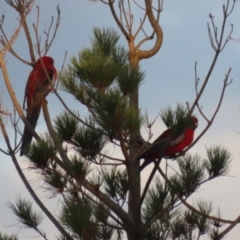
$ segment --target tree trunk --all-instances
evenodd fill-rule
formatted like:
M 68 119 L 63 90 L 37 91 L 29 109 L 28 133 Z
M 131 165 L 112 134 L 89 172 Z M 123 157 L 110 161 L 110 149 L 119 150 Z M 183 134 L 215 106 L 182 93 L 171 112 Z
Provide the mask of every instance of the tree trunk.
M 129 181 L 129 191 L 128 208 L 128 212 L 133 225 L 133 233 L 128 232 L 127 237 L 128 235 L 128 240 L 138 240 L 142 238 L 139 235 L 139 231 L 141 227 L 141 216 L 139 207 L 140 201 L 140 193 L 141 187 L 140 182 L 140 174 L 139 170 L 140 162 L 134 158 L 139 150 L 140 146 L 138 142 L 137 137 L 140 133 L 140 128 L 136 133 L 132 134 L 129 145 L 129 160 L 127 163 L 127 170 Z M 135 48 L 133 39 L 131 37 L 128 42 L 129 46 L 129 61 L 130 67 L 138 67 L 139 63 L 139 59 Z M 138 111 L 139 106 L 138 97 L 138 88 L 136 91 L 131 94 L 129 100 L 131 105 Z

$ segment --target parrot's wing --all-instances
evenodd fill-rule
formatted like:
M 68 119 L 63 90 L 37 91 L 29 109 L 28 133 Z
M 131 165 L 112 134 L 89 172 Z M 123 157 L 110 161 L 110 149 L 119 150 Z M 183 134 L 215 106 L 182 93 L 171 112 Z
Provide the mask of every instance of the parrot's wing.
M 169 146 L 173 146 L 176 145 L 181 142 L 184 138 L 184 134 L 180 134 L 180 135 L 173 139 L 169 142 Z
M 48 72 L 49 80 L 47 76 L 44 71 L 40 73 L 36 71 L 32 71 L 32 73 L 30 74 L 25 93 L 25 100 L 27 97 L 28 104 L 28 108 L 30 107 L 32 108 L 42 102 L 49 93 L 51 90 L 55 82 L 56 78 L 54 71 L 50 69 L 50 70 L 46 71 Z

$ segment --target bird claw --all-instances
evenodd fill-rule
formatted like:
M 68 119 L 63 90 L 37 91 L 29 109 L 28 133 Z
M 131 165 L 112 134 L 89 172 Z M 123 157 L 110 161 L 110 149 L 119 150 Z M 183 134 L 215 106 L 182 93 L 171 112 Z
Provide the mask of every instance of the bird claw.
M 186 153 L 185 151 L 181 151 L 178 155 L 177 157 L 184 157 Z

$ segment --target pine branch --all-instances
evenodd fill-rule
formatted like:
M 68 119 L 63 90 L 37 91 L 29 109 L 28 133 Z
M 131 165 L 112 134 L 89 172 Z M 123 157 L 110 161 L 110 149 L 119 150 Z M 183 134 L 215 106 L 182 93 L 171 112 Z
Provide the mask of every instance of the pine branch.
M 1 119 L 0 120 L 0 124 L 3 135 L 9 151 L 9 153 L 11 157 L 15 167 L 20 177 L 28 191 L 38 205 L 46 215 L 52 222 L 56 227 L 67 239 L 72 240 L 72 239 L 69 235 L 54 217 L 48 210 L 35 193 L 31 186 L 27 180 L 21 169 L 15 156 L 15 154 L 12 150 L 8 136 L 4 125 Z

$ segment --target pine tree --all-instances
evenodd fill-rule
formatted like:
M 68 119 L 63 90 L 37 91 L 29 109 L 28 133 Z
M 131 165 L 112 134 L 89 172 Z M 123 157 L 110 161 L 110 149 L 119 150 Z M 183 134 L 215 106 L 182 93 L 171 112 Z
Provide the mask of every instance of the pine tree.
M 141 185 L 140 159 L 142 153 L 155 147 L 141 137 L 141 129 L 146 123 L 150 130 L 152 125 L 140 110 L 138 100 L 139 88 L 146 76 L 140 65 L 140 60 L 154 56 L 161 48 L 163 34 L 158 21 L 162 7 L 160 3 L 155 17 L 153 13 L 152 1 L 145 0 L 145 11 L 154 32 L 137 45 L 132 35 L 131 14 L 124 16 L 129 29 L 125 29 L 116 14 L 112 0 L 108 2 L 114 18 L 128 42 L 128 49 L 118 43 L 120 36 L 116 30 L 104 28 L 94 28 L 89 46 L 85 47 L 67 63 L 63 71 L 60 75 L 60 88 L 75 97 L 75 106 L 67 106 L 57 91 L 53 90 L 65 107 L 65 111 L 61 113 L 52 121 L 45 101 L 42 106 L 45 119 L 49 132 L 33 143 L 26 155 L 30 168 L 42 176 L 46 189 L 50 192 L 52 197 L 61 196 L 62 202 L 61 210 L 57 218 L 50 214 L 32 190 L 30 185 L 23 176 L 15 157 L 18 146 L 14 150 L 8 145 L 10 155 L 21 177 L 35 200 L 44 212 L 61 232 L 61 239 L 79 239 L 83 240 L 106 239 L 151 240 L 180 239 L 199 239 L 206 235 L 211 239 L 220 239 L 228 233 L 240 220 L 230 221 L 222 219 L 219 212 L 213 212 L 213 205 L 203 200 L 196 201 L 196 206 L 190 205 L 186 200 L 204 183 L 224 175 L 228 172 L 231 156 L 228 150 L 221 146 L 211 146 L 206 148 L 207 157 L 203 158 L 199 155 L 190 155 L 187 151 L 189 147 L 176 156 L 176 171 L 169 170 L 168 162 L 163 160 L 161 155 L 152 163 L 154 167 L 145 185 Z M 175 108 L 167 107 L 161 111 L 160 115 L 167 128 L 173 129 L 176 134 L 184 128 L 196 108 L 201 112 L 198 102 L 205 89 L 209 76 L 207 78 L 197 94 L 195 102 L 190 106 L 181 103 L 177 103 Z M 38 229 L 43 216 L 33 210 L 31 202 L 18 198 L 15 203 L 9 202 L 9 206 L 22 224 L 37 231 L 43 238 L 47 239 L 46 235 Z M 209 26 L 210 40 L 215 53 L 212 66 L 209 71 L 210 76 L 219 54 L 230 39 L 231 33 L 225 41 L 220 33 L 219 40 L 212 16 L 210 15 L 213 26 L 213 36 Z M 154 47 L 148 51 L 140 50 L 141 43 L 153 38 L 156 34 L 156 41 Z M 231 7 L 228 0 L 224 10 L 224 19 L 222 27 L 222 34 L 225 28 L 226 20 L 232 11 L 235 1 Z M 217 108 L 203 133 L 210 127 L 222 102 L 222 96 Z M 229 82 L 230 69 L 225 78 L 223 89 L 223 94 Z M 16 7 L 16 3 L 29 5 L 28 1 L 7 1 Z M 126 14 L 124 1 L 119 1 L 121 13 Z M 7 143 L 8 139 L 2 119 L 1 128 Z M 115 155 L 110 154 L 113 148 L 118 149 L 120 153 Z M 81 111 L 84 107 L 89 113 L 83 117 Z M 0 61 L 4 73 L 5 67 L 2 55 Z M 228 228 L 222 230 L 222 223 L 230 224 Z M 48 50 L 48 44 L 45 45 L 45 54 Z M 196 73 L 196 87 L 198 86 L 197 71 Z M 1 239 L 12 239 L 4 235 Z M 26 31 L 25 17 L 22 18 Z M 18 104 L 13 100 L 18 112 Z M 34 63 L 34 54 L 30 54 Z M 200 135 L 190 147 L 202 136 Z M 9 79 L 4 75 L 6 83 Z M 29 39 L 28 45 L 33 46 Z M 165 148 L 171 139 L 167 140 Z M 20 13 L 22 8 L 18 6 Z

